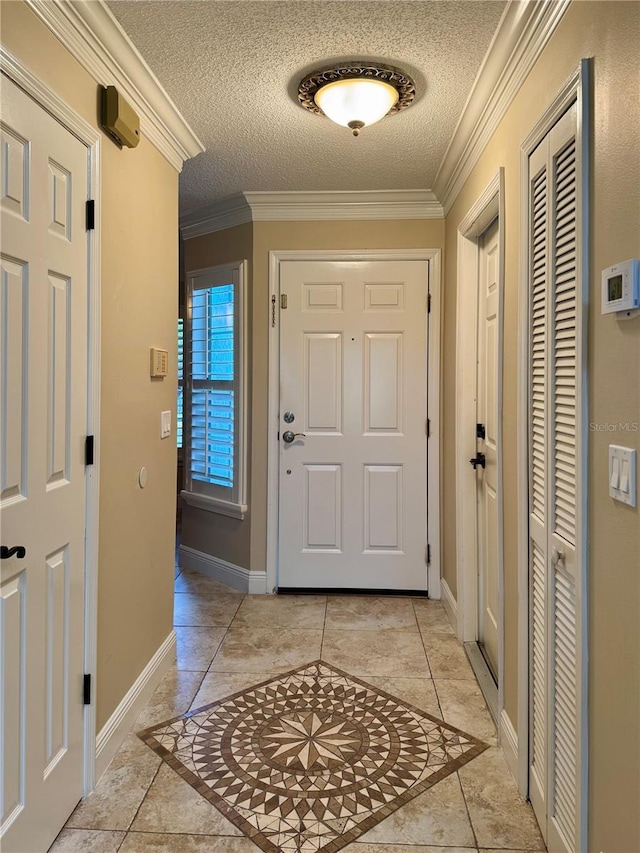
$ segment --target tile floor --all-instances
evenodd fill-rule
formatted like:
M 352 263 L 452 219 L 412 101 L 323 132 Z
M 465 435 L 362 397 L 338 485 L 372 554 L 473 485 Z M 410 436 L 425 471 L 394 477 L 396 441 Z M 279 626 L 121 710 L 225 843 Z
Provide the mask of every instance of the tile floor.
M 491 746 L 484 753 L 399 809 L 344 850 L 354 853 L 483 853 L 545 850 L 531 807 L 521 799 L 497 743 L 495 729 L 465 655 L 456 640 L 441 603 L 421 599 L 324 596 L 245 596 L 191 571 L 178 572 L 175 584 L 175 621 L 178 646 L 176 666 L 166 674 L 92 795 L 78 806 L 51 849 L 51 853 L 255 853 L 259 849 L 132 733 L 206 704 L 315 659 L 320 658 L 483 740 Z

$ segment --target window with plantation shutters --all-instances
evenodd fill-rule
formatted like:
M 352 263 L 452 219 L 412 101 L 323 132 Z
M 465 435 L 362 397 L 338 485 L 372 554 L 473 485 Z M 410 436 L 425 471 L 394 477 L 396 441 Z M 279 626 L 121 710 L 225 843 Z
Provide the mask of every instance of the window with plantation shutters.
M 580 415 L 582 396 L 582 293 L 580 261 L 580 167 L 577 134 L 577 105 L 573 104 L 541 141 L 528 158 L 529 257 L 528 262 L 529 336 L 528 348 L 529 418 L 529 576 L 530 728 L 529 773 L 530 796 L 549 849 L 571 852 L 584 848 L 584 780 L 583 749 L 585 728 L 586 682 L 583 676 L 586 657 L 583 646 L 584 552 L 581 542 L 584 484 L 581 473 L 585 429 Z
M 245 467 L 244 342 L 243 318 L 245 263 L 237 263 L 191 273 L 187 279 L 187 318 L 185 329 L 183 375 L 184 395 L 183 429 L 185 452 L 185 490 L 182 495 L 188 504 L 241 518 L 246 510 L 244 476 Z

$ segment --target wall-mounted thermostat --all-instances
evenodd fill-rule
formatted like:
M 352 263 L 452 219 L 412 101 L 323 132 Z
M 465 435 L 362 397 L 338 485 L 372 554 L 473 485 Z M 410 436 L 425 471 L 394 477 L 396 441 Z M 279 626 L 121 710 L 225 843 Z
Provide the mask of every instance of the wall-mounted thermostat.
M 612 266 L 602 271 L 602 292 L 601 313 L 628 312 L 640 307 L 640 261 L 636 259 L 631 259 Z
M 163 349 L 151 348 L 150 353 L 150 377 L 166 377 L 168 374 L 168 351 Z

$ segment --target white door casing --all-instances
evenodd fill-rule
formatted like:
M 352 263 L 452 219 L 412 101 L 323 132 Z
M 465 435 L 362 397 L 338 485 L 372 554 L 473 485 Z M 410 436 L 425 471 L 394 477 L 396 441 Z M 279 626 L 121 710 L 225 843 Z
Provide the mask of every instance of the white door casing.
M 427 348 L 427 310 L 428 266 L 426 261 L 314 262 L 282 262 L 279 281 L 288 306 L 280 312 L 280 423 L 279 588 L 329 588 L 427 590 L 425 552 L 427 536 L 426 486 Z M 304 434 L 288 445 L 282 438 L 286 430 Z M 283 417 L 288 410 L 296 419 L 287 425 Z
M 3 78 L 2 175 L 2 405 L 2 477 L 0 501 L 3 545 L 24 545 L 27 557 L 2 560 L 2 743 L 4 754 L 2 804 L 2 848 L 8 851 L 46 849 L 82 795 L 85 770 L 83 688 L 85 645 L 85 548 L 87 485 L 84 453 L 88 404 L 88 295 L 89 247 L 85 219 L 89 175 L 87 147 L 9 80 Z
M 500 275 L 499 264 L 499 224 L 497 219 L 480 238 L 479 267 L 477 357 L 477 423 L 484 427 L 484 438 L 478 436 L 477 449 L 485 456 L 485 467 L 478 466 L 476 470 L 477 497 L 478 565 L 478 643 L 497 683 L 499 662 L 500 605 L 499 594 L 499 515 L 498 424 L 500 419 L 498 388 L 500 375 L 499 290 Z
M 499 728 L 503 744 L 508 741 L 512 726 L 504 707 L 504 584 L 502 453 L 502 406 L 505 220 L 504 203 L 504 168 L 501 167 L 462 219 L 458 228 L 457 253 L 456 342 L 456 411 L 455 456 L 457 610 L 457 635 L 467 645 L 470 661 L 487 702 Z M 491 380 L 493 400 L 494 426 L 489 428 L 490 452 L 495 459 L 495 473 L 490 471 L 490 481 L 493 485 L 496 517 L 492 524 L 495 530 L 495 574 L 491 581 L 496 583 L 491 604 L 493 619 L 497 624 L 497 669 L 492 673 L 478 645 L 482 637 L 481 615 L 482 531 L 484 525 L 479 515 L 479 491 L 483 486 L 484 472 L 475 472 L 468 461 L 480 451 L 485 453 L 484 442 L 477 439 L 478 406 L 485 406 L 479 386 L 478 353 L 483 346 L 479 333 L 481 307 L 487 315 L 487 298 L 481 306 L 481 253 L 484 236 L 493 221 L 497 221 L 497 249 L 492 277 L 496 278 L 497 292 L 492 288 L 488 295 L 489 309 L 495 354 Z
M 521 638 L 520 666 L 528 673 L 528 729 L 523 740 L 528 744 L 528 783 L 530 798 L 550 851 L 586 850 L 587 798 L 586 572 L 586 399 L 587 203 L 588 172 L 587 91 L 587 64 L 585 60 L 523 145 L 523 232 L 526 236 L 524 258 L 527 315 L 522 319 L 528 344 L 521 361 L 526 398 L 520 402 L 529 430 L 520 437 L 520 451 L 525 450 L 528 471 L 521 471 L 521 484 L 528 486 L 523 495 L 528 512 L 523 528 L 529 533 L 526 543 L 520 542 L 521 581 L 527 589 L 529 637 Z

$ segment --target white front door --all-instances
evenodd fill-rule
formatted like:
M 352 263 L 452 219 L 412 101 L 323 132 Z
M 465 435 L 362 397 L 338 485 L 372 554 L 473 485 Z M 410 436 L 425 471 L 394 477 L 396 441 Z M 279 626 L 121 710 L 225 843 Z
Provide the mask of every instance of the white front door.
M 286 261 L 281 264 L 280 288 L 287 301 L 280 313 L 280 375 L 279 588 L 369 589 L 427 591 L 426 541 L 427 523 L 427 329 L 428 261 Z M 286 432 L 294 433 L 295 439 L 288 444 Z
M 478 644 L 496 681 L 498 676 L 499 597 L 498 575 L 499 571 L 498 548 L 499 537 L 498 518 L 498 419 L 499 336 L 498 323 L 499 299 L 499 227 L 497 219 L 480 238 L 478 308 L 477 393 L 477 448 L 484 456 L 485 467 L 477 466 L 478 595 Z
M 3 752 L 1 838 L 2 853 L 45 851 L 81 797 L 83 780 L 83 697 L 85 489 L 84 445 L 87 417 L 87 316 L 88 246 L 85 218 L 88 183 L 87 148 L 9 80 L 2 78 L 1 199 L 2 254 L 0 334 L 1 474 L 0 505 L 3 547 L 23 546 L 25 553 L 1 560 L 1 693 L 0 742 Z

